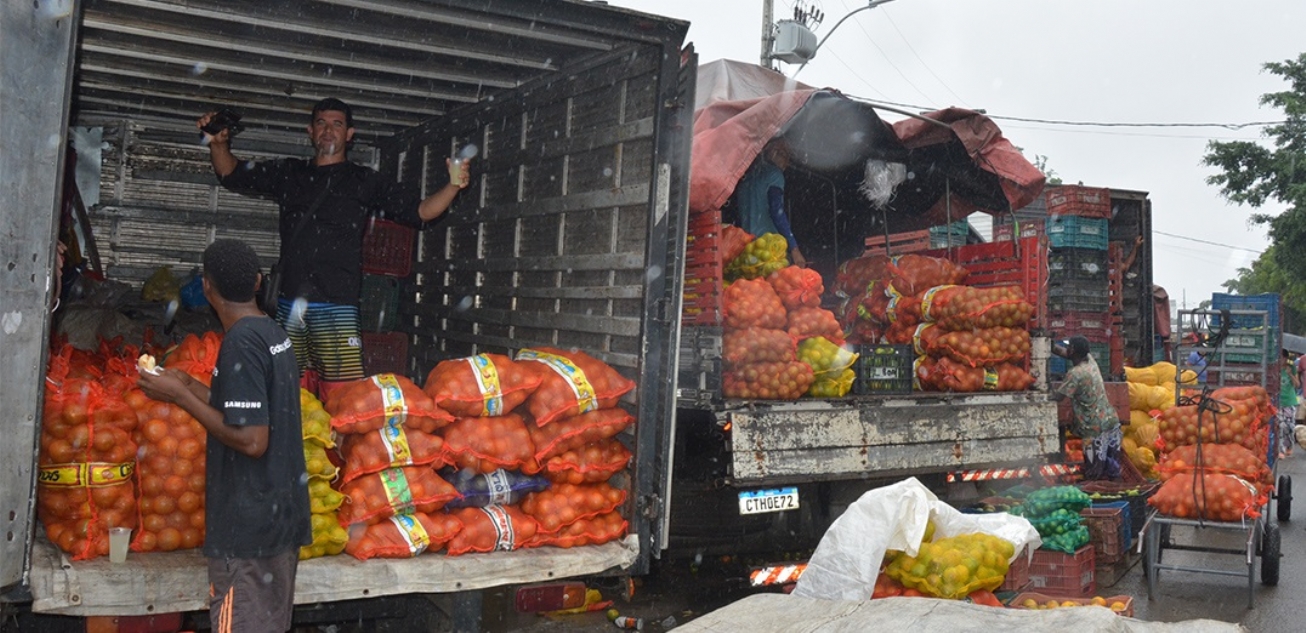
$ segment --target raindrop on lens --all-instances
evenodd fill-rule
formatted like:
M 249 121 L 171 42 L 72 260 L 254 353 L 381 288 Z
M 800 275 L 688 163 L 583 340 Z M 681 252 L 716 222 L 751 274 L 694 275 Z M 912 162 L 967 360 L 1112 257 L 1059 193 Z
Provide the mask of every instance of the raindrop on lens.
M 603 171 L 603 177 L 608 178 L 612 177 L 613 173 L 614 173 L 612 169 L 610 168 L 604 168 Z
M 649 267 L 646 273 L 646 278 L 651 281 L 658 279 L 662 277 L 663 271 L 661 267 L 656 265 Z
M 191 74 L 197 76 L 206 73 L 208 69 L 207 65 L 203 62 L 198 62 L 193 65 L 191 70 Z
M 471 296 L 464 296 L 458 303 L 454 308 L 459 311 L 464 311 L 469 310 L 472 306 L 473 300 Z

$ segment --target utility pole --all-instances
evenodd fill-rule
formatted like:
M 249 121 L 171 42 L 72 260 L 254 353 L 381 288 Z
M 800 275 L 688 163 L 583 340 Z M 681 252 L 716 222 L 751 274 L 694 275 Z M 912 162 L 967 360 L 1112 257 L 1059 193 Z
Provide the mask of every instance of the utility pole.
M 774 0 L 763 0 L 763 9 L 761 43 L 760 59 L 759 64 L 764 67 L 770 69 L 774 69 L 771 57 L 772 47 L 774 38 L 772 29 L 774 4 Z

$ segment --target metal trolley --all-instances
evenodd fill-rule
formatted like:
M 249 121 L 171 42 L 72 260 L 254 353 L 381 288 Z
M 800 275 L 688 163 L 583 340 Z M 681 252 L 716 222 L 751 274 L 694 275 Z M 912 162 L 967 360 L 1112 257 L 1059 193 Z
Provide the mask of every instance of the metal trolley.
M 1155 599 L 1160 571 L 1178 571 L 1237 577 L 1246 576 L 1248 584 L 1248 609 L 1253 608 L 1256 570 L 1259 558 L 1261 583 L 1271 587 L 1278 584 L 1281 552 L 1281 535 L 1278 522 L 1288 522 L 1291 512 L 1291 477 L 1277 475 L 1278 421 L 1271 423 L 1266 461 L 1274 474 L 1275 488 L 1257 518 L 1239 522 L 1222 522 L 1171 517 L 1152 511 L 1139 544 L 1144 554 L 1144 563 L 1149 599 Z M 1177 382 L 1185 369 L 1191 369 L 1204 375 L 1207 387 L 1254 385 L 1277 388 L 1277 382 L 1270 383 L 1280 347 L 1274 328 L 1270 328 L 1265 311 L 1194 310 L 1180 312 L 1178 330 L 1182 342 L 1176 350 Z M 1246 572 L 1162 563 L 1163 554 L 1166 549 L 1244 556 Z M 1236 548 L 1174 543 L 1172 530 L 1174 526 L 1195 528 L 1199 536 L 1206 530 L 1241 532 L 1247 534 L 1242 547 Z M 1270 516 L 1270 500 L 1275 501 L 1276 516 Z M 1198 334 L 1197 341 L 1191 341 L 1189 334 Z

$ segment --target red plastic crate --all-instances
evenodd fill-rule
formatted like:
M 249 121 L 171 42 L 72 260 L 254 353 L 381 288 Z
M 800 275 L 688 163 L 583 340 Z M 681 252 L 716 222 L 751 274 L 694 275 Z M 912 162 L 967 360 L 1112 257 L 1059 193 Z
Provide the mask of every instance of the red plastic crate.
M 1094 332 L 1100 335 L 1112 327 L 1113 323 L 1110 317 L 1099 312 L 1077 311 L 1066 311 L 1049 313 L 1047 327 L 1052 330 L 1058 332 L 1066 331 L 1075 333 L 1088 332 Z
M 392 373 L 400 375 L 408 375 L 408 336 L 402 332 L 370 333 L 364 332 L 362 338 L 364 371 L 368 376 L 384 373 Z
M 1030 566 L 1031 590 L 1050 594 L 1074 596 L 1091 596 L 1096 592 L 1095 573 L 1095 548 L 1090 544 L 1080 548 L 1072 555 L 1043 549 L 1036 550 Z
M 1004 592 L 1010 591 L 1019 592 L 1027 588 L 1030 583 L 1030 558 L 1026 550 L 1022 549 L 1011 563 L 1003 583 L 997 591 Z
M 1011 241 L 1014 230 L 1012 225 L 1009 219 L 994 218 L 993 223 L 993 241 Z M 1034 237 L 1039 237 L 1045 235 L 1045 227 L 1042 221 L 1025 221 L 1019 222 L 1020 238 Z
M 977 244 L 927 251 L 920 254 L 951 260 L 970 272 L 963 284 L 978 287 L 1016 285 L 1023 289 L 1026 301 L 1030 302 L 1036 309 L 1030 324 L 1031 328 L 1046 328 L 1048 313 L 1046 301 L 1048 282 L 1046 238 L 1040 236 L 1011 241 Z
M 1104 219 L 1111 219 L 1111 202 L 1110 189 L 1071 185 L 1057 187 L 1048 191 L 1046 198 L 1047 211 L 1049 215 L 1065 215 Z
M 1127 544 L 1122 541 L 1123 512 L 1122 508 L 1096 507 L 1084 508 L 1080 513 L 1083 522 L 1089 530 L 1090 536 L 1090 544 L 1094 548 L 1095 564 L 1109 564 L 1117 562 L 1125 556 Z
M 723 266 L 720 249 L 721 217 L 719 210 L 691 212 L 688 228 L 684 281 L 683 291 L 682 324 L 687 325 L 707 326 L 720 325 L 724 319 L 723 298 Z
M 929 230 L 916 231 L 891 234 L 887 236 L 879 235 L 868 237 L 865 242 L 868 253 L 886 252 L 888 254 L 895 255 L 925 251 L 931 248 L 930 242 L 931 238 Z
M 364 236 L 362 250 L 362 270 L 367 273 L 400 277 L 406 277 L 411 271 L 414 241 L 416 230 L 390 221 L 370 220 L 369 227 Z

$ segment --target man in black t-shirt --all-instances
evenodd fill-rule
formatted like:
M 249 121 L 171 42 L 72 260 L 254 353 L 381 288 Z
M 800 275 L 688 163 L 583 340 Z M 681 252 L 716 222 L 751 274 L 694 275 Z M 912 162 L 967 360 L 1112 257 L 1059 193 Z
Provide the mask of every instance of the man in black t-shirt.
M 143 370 L 138 384 L 147 396 L 182 407 L 204 426 L 207 432 L 205 520 L 206 530 L 203 552 L 209 561 L 210 615 L 214 631 L 285 631 L 290 627 L 299 548 L 311 543 L 310 512 L 299 403 L 299 375 L 292 345 L 285 331 L 260 310 L 253 298 L 259 279 L 259 258 L 249 246 L 237 240 L 224 239 L 213 242 L 203 253 L 203 293 L 217 314 L 225 330 L 210 388 L 181 371 L 169 369 L 155 375 Z
M 279 266 L 283 275 L 276 317 L 291 337 L 301 371 L 315 370 L 323 381 L 318 393 L 324 397 L 335 386 L 363 377 L 359 304 L 361 281 L 362 238 L 372 217 L 382 216 L 414 227 L 441 217 L 468 182 L 467 160 L 446 160 L 450 181 L 423 200 L 415 184 L 394 183 L 371 169 L 348 162 L 345 151 L 355 132 L 351 108 L 339 99 L 327 98 L 315 104 L 307 130 L 315 153 L 313 159 L 286 159 L 239 163 L 232 153 L 227 129 L 207 137 L 213 169 L 224 187 L 239 193 L 270 198 L 280 206 L 279 230 L 281 243 Z M 215 115 L 209 112 L 196 123 L 202 129 Z

